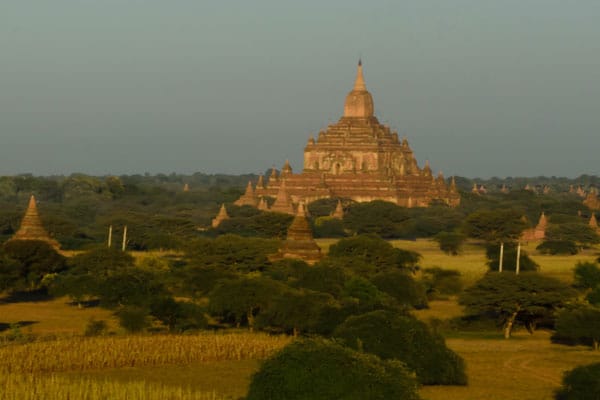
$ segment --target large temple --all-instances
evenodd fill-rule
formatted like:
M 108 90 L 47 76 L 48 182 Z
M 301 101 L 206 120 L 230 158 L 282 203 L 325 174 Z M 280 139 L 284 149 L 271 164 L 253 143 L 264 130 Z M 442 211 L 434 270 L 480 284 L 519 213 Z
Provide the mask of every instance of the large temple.
M 399 140 L 398 134 L 379 122 L 374 113 L 373 99 L 365 84 L 361 62 L 359 61 L 357 74 L 353 89 L 346 97 L 343 115 L 338 122 L 321 131 L 316 139 L 310 137 L 304 151 L 304 166 L 301 173 L 295 173 L 287 161 L 278 175 L 275 167 L 266 184 L 261 176 L 255 188 L 250 185 L 236 204 L 258 206 L 265 197 L 277 198 L 272 211 L 281 211 L 293 214 L 294 210 L 289 204 L 307 203 L 324 198 L 345 198 L 360 202 L 384 200 L 406 207 L 427 207 L 435 200 L 456 207 L 461 201 L 454 182 L 447 186 L 442 174 L 434 176 L 428 162 L 420 169 L 406 138 Z

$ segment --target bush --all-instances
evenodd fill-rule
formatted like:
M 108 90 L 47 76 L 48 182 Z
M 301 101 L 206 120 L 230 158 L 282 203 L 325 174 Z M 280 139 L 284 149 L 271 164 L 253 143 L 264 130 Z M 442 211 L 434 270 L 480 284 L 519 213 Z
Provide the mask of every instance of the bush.
M 576 243 L 572 241 L 566 240 L 546 240 L 536 247 L 536 250 L 543 254 L 557 255 L 560 254 L 570 255 L 574 255 L 578 253 L 579 249 Z
M 372 355 L 362 354 L 328 341 L 320 340 L 309 340 L 293 343 L 271 358 L 264 362 L 259 371 L 253 376 L 246 400 L 307 400 L 365 400 L 385 400 L 394 399 L 415 400 L 419 399 L 416 382 L 403 364 L 397 361 L 383 361 Z
M 566 339 L 573 342 L 578 343 L 590 344 L 594 350 L 598 350 L 600 346 L 600 310 L 592 307 L 579 307 L 579 308 L 563 310 L 558 315 L 555 324 L 556 333 L 555 336 L 560 339 Z
M 86 336 L 97 336 L 102 335 L 106 333 L 108 327 L 107 326 L 106 321 L 102 320 L 96 320 L 92 318 L 92 320 L 91 318 L 86 326 L 86 328 L 84 334 Z
M 576 286 L 587 289 L 591 289 L 595 288 L 600 285 L 600 267 L 596 263 L 588 262 L 578 262 L 575 267 L 574 272 L 575 278 L 575 282 Z
M 438 242 L 440 250 L 450 255 L 458 255 L 467 237 L 464 234 L 456 232 L 441 232 L 434 236 L 434 241 Z
M 462 290 L 463 286 L 460 272 L 455 270 L 448 270 L 436 267 L 431 268 L 424 269 L 424 281 L 429 298 L 435 298 L 438 294 L 445 295 L 454 295 L 459 294 Z
M 398 303 L 416 308 L 427 308 L 427 298 L 425 289 L 423 285 L 415 281 L 411 276 L 404 272 L 400 271 L 390 271 L 381 273 L 374 276 L 371 281 L 379 290 L 394 298 Z
M 590 365 L 578 367 L 568 372 L 566 372 L 563 378 L 563 387 L 556 393 L 555 400 L 596 400 L 600 398 L 600 363 L 596 363 Z
M 9 260 L 9 263 L 18 269 L 9 274 L 10 278 L 2 285 L 7 288 L 20 290 L 25 289 L 37 289 L 43 287 L 43 279 L 46 275 L 61 272 L 66 268 L 66 258 L 57 252 L 54 248 L 44 241 L 30 240 L 14 240 L 4 244 L 3 248 L 5 254 L 1 257 Z M 0 276 L 0 280 L 4 280 L 7 278 Z M 5 271 L 0 271 L 1 275 Z
M 127 332 L 132 333 L 140 332 L 144 330 L 149 326 L 148 315 L 148 311 L 142 308 L 136 307 L 127 307 L 122 309 L 116 314 L 119 320 L 120 326 L 124 328 Z
M 403 362 L 416 373 L 418 379 L 422 384 L 465 385 L 467 381 L 464 362 L 462 358 L 446 347 L 444 340 L 441 336 L 433 334 L 425 324 L 410 316 L 403 315 L 390 311 L 380 310 L 357 316 L 350 317 L 334 331 L 333 336 L 340 339 L 343 343 L 352 348 L 374 354 L 384 359 L 397 359 Z

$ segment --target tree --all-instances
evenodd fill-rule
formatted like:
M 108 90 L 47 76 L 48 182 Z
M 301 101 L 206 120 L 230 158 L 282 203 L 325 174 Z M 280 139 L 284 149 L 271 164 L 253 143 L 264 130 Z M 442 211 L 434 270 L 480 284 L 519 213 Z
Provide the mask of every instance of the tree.
M 383 272 L 376 275 L 371 278 L 371 282 L 381 291 L 387 294 L 396 300 L 399 304 L 406 305 L 416 308 L 427 308 L 427 298 L 425 288 L 421 283 L 417 282 L 408 274 L 402 271 L 395 271 Z
M 400 315 L 394 311 L 379 310 L 356 316 L 350 317 L 334 331 L 333 336 L 343 341 L 344 344 L 354 349 L 374 354 L 383 359 L 396 359 L 406 363 L 407 367 L 415 371 L 419 382 L 423 384 L 440 384 L 447 385 L 458 384 L 465 385 L 467 381 L 464 362 L 459 356 L 446 347 L 444 340 L 441 336 L 433 334 L 425 324 L 408 315 Z
M 242 278 L 237 280 L 221 282 L 209 295 L 209 304 L 208 309 L 211 314 L 220 317 L 226 322 L 230 322 L 234 323 L 238 326 L 245 323 L 252 330 L 254 327 L 254 322 L 257 315 L 271 306 L 274 300 L 287 290 L 287 287 L 279 282 L 266 278 Z
M 592 364 L 578 367 L 566 373 L 563 378 L 562 388 L 556 392 L 555 400 L 596 400 L 600 398 L 600 363 Z
M 465 235 L 461 233 L 457 232 L 440 232 L 434 236 L 434 240 L 439 244 L 440 249 L 447 254 L 452 255 L 458 255 L 466 239 Z
M 530 332 L 534 331 L 537 324 L 541 319 L 551 317 L 554 311 L 564 305 L 566 301 L 576 295 L 575 291 L 563 283 L 553 278 L 543 276 L 533 272 L 526 272 L 519 275 L 508 273 L 497 273 L 491 272 L 486 275 L 473 286 L 465 290 L 458 301 L 465 306 L 467 313 L 473 316 L 485 316 L 497 318 L 502 322 L 505 339 L 510 338 L 514 325 L 519 322 L 524 324 Z
M 308 290 L 297 290 L 291 289 L 282 292 L 275 298 L 268 308 L 262 311 L 258 316 L 256 320 L 258 326 L 262 328 L 274 328 L 281 331 L 291 333 L 296 336 L 300 333 L 316 333 L 323 334 L 323 321 L 330 311 L 339 311 L 340 307 L 333 297 L 326 293 L 316 292 Z
M 396 268 L 405 268 L 410 269 L 415 268 L 421 257 L 418 253 L 411 251 L 395 248 L 388 242 L 376 236 L 368 235 L 361 235 L 349 238 L 345 238 L 330 246 L 328 256 L 333 257 L 358 259 L 375 266 L 375 272 Z
M 382 201 L 374 201 L 366 203 L 359 203 L 351 205 L 344 216 L 344 225 L 352 231 L 359 234 L 374 234 L 386 238 L 410 237 L 416 225 L 411 220 L 408 209 L 400 207 L 393 203 Z
M 383 361 L 373 355 L 359 353 L 329 341 L 319 340 L 308 340 L 294 342 L 263 363 L 258 371 L 253 375 L 246 400 L 261 400 L 265 399 L 276 400 L 334 400 L 386 400 L 393 399 L 418 400 L 417 383 L 403 364 L 396 360 Z
M 0 274 L 0 280 L 4 281 L 4 287 L 17 290 L 30 289 L 38 289 L 46 286 L 43 282 L 45 277 L 50 274 L 55 274 L 63 271 L 66 267 L 66 258 L 57 252 L 54 248 L 44 241 L 28 240 L 15 240 L 5 243 L 3 247 L 4 260 L 0 262 L 4 263 L 4 274 Z M 16 271 L 6 269 L 16 267 Z
M 526 227 L 525 221 L 523 221 L 521 213 L 513 209 L 506 209 L 504 210 L 485 210 L 474 212 L 468 216 L 463 227 L 466 234 L 470 237 L 483 240 L 488 243 L 512 242 L 518 240 L 522 232 Z
M 600 268 L 597 263 L 587 262 L 578 262 L 576 265 L 574 270 L 575 284 L 578 287 L 586 289 L 594 289 L 600 285 Z
M 600 346 L 600 308 L 586 306 L 578 308 L 562 310 L 558 315 L 555 323 L 556 337 L 571 339 L 577 342 L 587 342 L 591 344 L 594 350 L 599 350 Z
M 449 270 L 436 267 L 423 269 L 423 282 L 427 289 L 427 294 L 429 298 L 434 298 L 440 295 L 455 295 L 461 292 L 463 287 L 460 272 L 455 270 Z
M 600 239 L 597 233 L 587 224 L 580 222 L 566 222 L 568 223 L 556 224 L 551 224 L 546 231 L 546 240 L 551 241 L 569 241 L 574 242 L 581 246 L 587 246 L 587 245 L 599 243 Z
M 576 243 L 572 241 L 568 240 L 544 240 L 541 244 L 536 247 L 536 250 L 543 254 L 557 255 L 559 254 L 574 255 L 578 253 L 579 249 Z

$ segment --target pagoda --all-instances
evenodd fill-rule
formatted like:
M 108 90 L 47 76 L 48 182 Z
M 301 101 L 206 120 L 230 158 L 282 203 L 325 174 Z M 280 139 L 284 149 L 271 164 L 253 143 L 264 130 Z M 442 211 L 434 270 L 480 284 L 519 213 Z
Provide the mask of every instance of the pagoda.
M 544 212 L 542 212 L 539 219 L 538 224 L 533 228 L 528 229 L 522 232 L 521 239 L 525 241 L 532 241 L 545 239 L 548 222 Z
M 50 236 L 43 226 L 37 209 L 35 197 L 31 195 L 27 209 L 23 218 L 19 229 L 9 241 L 25 240 L 36 241 L 42 241 L 47 243 L 57 250 L 60 248 L 60 244 Z
M 374 113 L 374 103 L 371 93 L 367 90 L 363 74 L 362 64 L 359 60 L 355 83 L 353 88 L 346 97 L 343 116 L 338 121 L 319 133 L 317 138 L 310 137 L 304 151 L 304 164 L 302 172 L 294 173 L 289 162 L 286 162 L 279 175 L 274 167 L 266 185 L 262 179 L 250 197 L 249 189 L 238 203 L 250 204 L 257 197 L 278 197 L 281 187 L 285 184 L 285 195 L 293 204 L 306 203 L 325 198 L 345 198 L 360 202 L 382 200 L 406 207 L 427 207 L 435 201 L 444 203 L 450 206 L 457 206 L 461 200 L 455 186 L 448 186 L 442 176 L 434 177 L 428 163 L 420 169 L 406 138 L 399 140 L 398 134 L 379 122 Z M 291 208 L 285 203 L 286 212 L 291 213 Z
M 211 224 L 212 228 L 216 228 L 225 220 L 229 219 L 230 217 L 227 212 L 225 205 L 226 204 L 222 204 L 218 214 L 217 215 L 212 221 Z
M 270 257 L 272 261 L 283 259 L 300 259 L 310 264 L 314 264 L 322 258 L 321 249 L 314 240 L 310 226 L 306 217 L 305 207 L 303 203 L 299 203 L 297 212 L 292 223 L 288 229 L 286 240 L 284 241 L 277 254 Z

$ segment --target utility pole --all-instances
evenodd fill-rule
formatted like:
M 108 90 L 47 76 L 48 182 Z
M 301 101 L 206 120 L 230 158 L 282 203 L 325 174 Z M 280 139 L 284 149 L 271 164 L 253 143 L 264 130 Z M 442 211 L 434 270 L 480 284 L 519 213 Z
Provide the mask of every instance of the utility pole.
M 109 227 L 108 236 L 108 243 L 107 241 L 108 248 L 111 248 L 112 242 L 112 232 L 113 228 L 111 224 Z
M 519 241 L 518 244 L 517 251 L 516 268 L 516 274 L 518 275 L 520 271 L 520 261 L 521 245 Z
M 502 272 L 503 270 L 503 265 L 504 247 L 504 242 L 501 242 L 500 245 L 499 265 L 499 272 Z
M 122 250 L 124 252 L 126 250 L 127 236 L 127 227 L 125 224 L 123 232 Z

